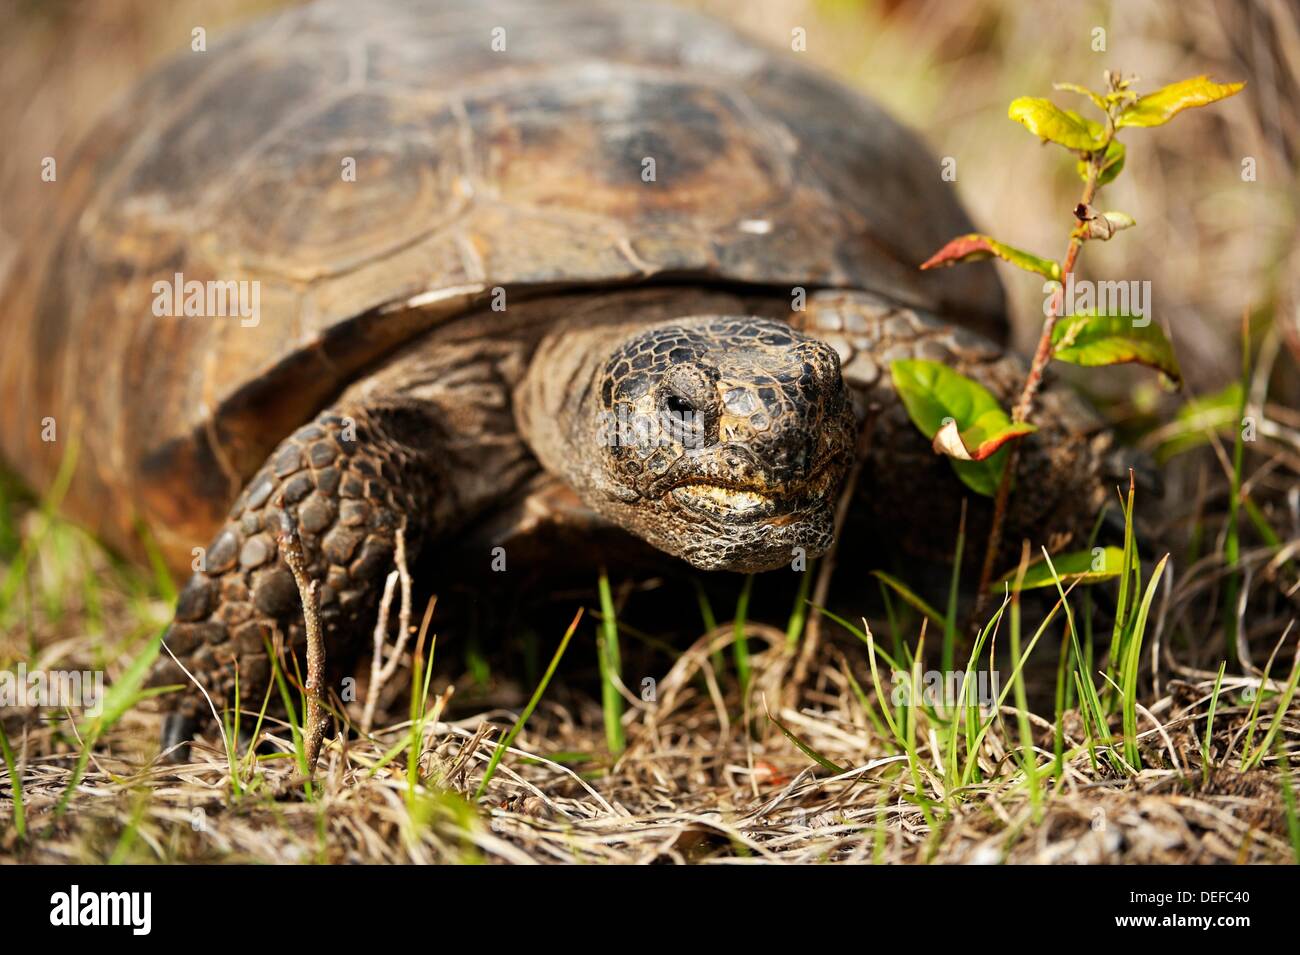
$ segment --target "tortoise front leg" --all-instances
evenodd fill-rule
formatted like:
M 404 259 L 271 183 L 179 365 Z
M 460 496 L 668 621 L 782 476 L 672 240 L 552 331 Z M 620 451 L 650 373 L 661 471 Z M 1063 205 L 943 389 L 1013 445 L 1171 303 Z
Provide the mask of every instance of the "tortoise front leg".
M 968 540 L 983 541 L 991 520 L 992 500 L 977 495 L 957 479 L 949 464 L 915 428 L 893 386 L 889 364 L 896 359 L 919 358 L 938 361 L 985 385 L 1008 408 L 1022 386 L 1026 363 L 973 332 L 865 292 L 821 292 L 811 298 L 808 311 L 795 316 L 794 325 L 833 346 L 840 355 L 843 376 L 853 391 L 860 413 L 874 405 L 873 428 L 857 491 L 857 509 L 865 510 L 876 540 L 898 542 L 912 553 L 943 560 L 951 558 L 964 498 L 968 500 Z M 1054 550 L 1069 544 L 1079 546 L 1104 502 L 1115 462 L 1110 451 L 1111 440 L 1100 420 L 1067 387 L 1045 389 L 1034 422 L 1040 430 L 1024 438 L 1003 543 L 1002 564 L 1010 567 L 1018 557 L 1022 538 Z M 980 545 L 966 548 L 971 561 L 983 556 Z
M 266 644 L 278 629 L 292 650 L 301 651 L 304 640 L 303 612 L 294 579 L 277 550 L 277 536 L 285 520 L 300 536 L 310 578 L 318 583 L 318 601 L 331 664 L 349 662 L 373 626 L 373 612 L 391 566 L 397 533 L 403 533 L 408 553 L 414 557 L 431 532 L 438 484 L 437 429 L 430 405 L 400 399 L 386 405 L 359 407 L 345 405 L 325 412 L 283 441 L 240 494 L 224 525 L 204 553 L 204 568 L 193 575 L 180 593 L 173 621 L 163 638 L 171 651 L 204 687 L 218 708 L 233 702 L 237 673 L 240 704 L 259 707 L 272 675 Z M 205 700 L 167 654 L 162 655 L 150 679 L 154 685 L 177 683 L 188 685 L 163 727 L 164 748 L 184 742 L 210 713 Z

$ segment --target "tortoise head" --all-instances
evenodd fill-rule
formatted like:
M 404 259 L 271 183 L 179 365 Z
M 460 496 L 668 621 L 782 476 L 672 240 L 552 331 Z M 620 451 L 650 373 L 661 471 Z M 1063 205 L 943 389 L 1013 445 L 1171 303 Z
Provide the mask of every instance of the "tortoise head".
M 823 553 L 832 541 L 834 509 L 853 453 L 856 429 L 852 406 L 835 350 L 779 322 L 751 317 L 701 317 L 647 326 L 617 345 L 597 369 L 581 415 L 587 419 L 579 433 L 594 434 L 595 450 L 584 455 L 586 472 L 574 482 L 591 507 L 652 543 L 702 569 L 754 572 L 791 564 L 801 548 L 808 558 Z

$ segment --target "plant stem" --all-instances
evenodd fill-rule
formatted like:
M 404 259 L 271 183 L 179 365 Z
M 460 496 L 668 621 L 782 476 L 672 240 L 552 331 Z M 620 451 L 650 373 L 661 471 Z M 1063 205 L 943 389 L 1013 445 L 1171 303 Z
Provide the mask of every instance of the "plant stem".
M 1236 409 L 1235 432 L 1230 480 L 1229 508 L 1224 545 L 1224 560 L 1229 572 L 1225 582 L 1223 619 L 1225 654 L 1229 662 L 1235 665 L 1238 661 L 1238 607 L 1241 578 L 1239 572 L 1240 542 L 1239 528 L 1243 463 L 1244 459 L 1244 421 L 1250 398 L 1251 360 L 1249 322 L 1249 307 L 1243 309 L 1241 328 L 1241 396 Z
M 1054 328 L 1061 313 L 1066 280 L 1074 270 L 1084 239 L 1076 230 L 1072 234 L 1061 269 L 1060 288 L 1053 294 L 1032 361 L 1020 394 L 1012 410 L 1012 420 L 1016 423 L 1028 422 L 1033 412 L 1035 398 L 1040 388 L 1045 370 L 1052 357 Z M 1018 462 L 1020 441 L 1011 442 L 997 491 L 992 522 L 980 579 L 977 602 L 976 620 L 982 611 L 1000 548 L 1011 484 Z M 1096 193 L 1101 167 L 1110 138 L 1109 127 L 1106 142 L 1089 156 L 1087 177 L 1079 204 L 1084 207 L 1090 206 Z
M 306 560 L 297 532 L 286 517 L 278 535 L 279 551 L 284 562 L 289 568 L 295 581 L 303 608 L 307 647 L 307 676 L 305 685 L 306 707 L 303 732 L 306 756 L 306 773 L 309 779 L 313 776 L 325 733 L 327 722 L 323 712 L 322 689 L 324 681 L 325 651 L 319 610 L 317 582 L 308 578 Z

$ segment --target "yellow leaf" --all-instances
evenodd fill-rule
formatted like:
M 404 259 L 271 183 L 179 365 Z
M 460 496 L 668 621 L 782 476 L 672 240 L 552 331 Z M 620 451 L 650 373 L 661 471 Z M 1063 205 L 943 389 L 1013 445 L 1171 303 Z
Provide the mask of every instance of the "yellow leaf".
M 1185 109 L 1204 106 L 1236 94 L 1244 87 L 1244 83 L 1217 84 L 1204 75 L 1175 83 L 1141 97 L 1121 114 L 1116 123 L 1120 127 L 1150 127 L 1162 125 L 1167 122 L 1175 115 Z
M 1087 120 L 1073 111 L 1063 110 L 1045 98 L 1021 97 L 1011 102 L 1008 113 L 1009 118 L 1018 121 L 1032 133 L 1045 140 L 1049 140 L 1073 150 L 1084 151 L 1094 151 L 1102 147 L 1100 126 Z

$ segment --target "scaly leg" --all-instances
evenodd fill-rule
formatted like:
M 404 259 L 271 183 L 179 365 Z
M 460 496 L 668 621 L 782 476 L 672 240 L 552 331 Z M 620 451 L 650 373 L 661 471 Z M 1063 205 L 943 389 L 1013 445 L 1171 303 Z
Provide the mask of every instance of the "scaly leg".
M 438 428 L 429 404 L 395 398 L 391 403 L 361 406 L 342 405 L 327 411 L 283 441 L 240 494 L 224 526 L 205 551 L 203 569 L 193 575 L 180 593 L 173 621 L 164 638 L 168 647 L 209 693 L 218 708 L 232 702 L 237 673 L 241 705 L 259 706 L 271 680 L 267 641 L 277 629 L 292 649 L 301 650 L 304 632 L 300 598 L 291 573 L 277 552 L 277 533 L 286 518 L 300 535 L 310 577 L 319 583 L 318 600 L 331 663 L 346 662 L 359 649 L 356 636 L 373 628 L 373 611 L 391 566 L 396 537 L 400 527 L 412 559 L 430 533 L 439 481 Z M 163 731 L 164 748 L 183 742 L 210 713 L 200 693 L 192 687 L 177 698 Z M 150 678 L 153 685 L 190 682 L 165 653 Z

